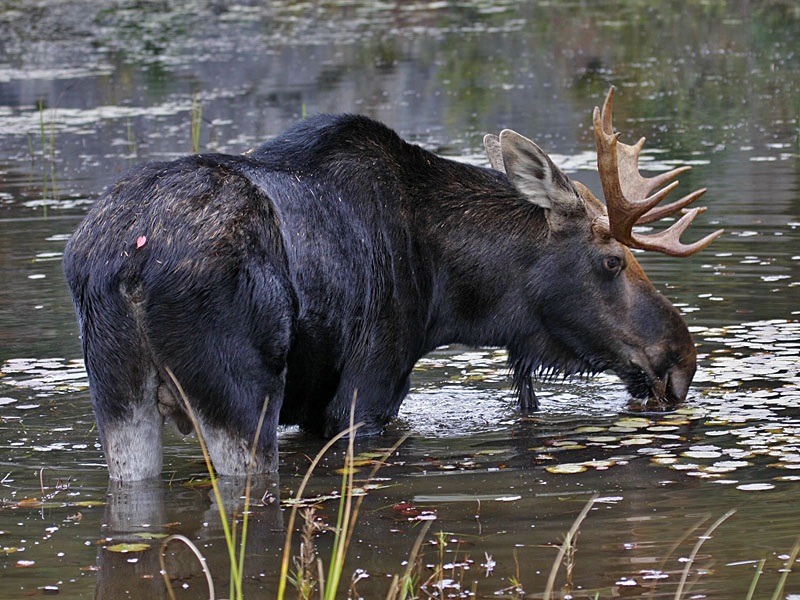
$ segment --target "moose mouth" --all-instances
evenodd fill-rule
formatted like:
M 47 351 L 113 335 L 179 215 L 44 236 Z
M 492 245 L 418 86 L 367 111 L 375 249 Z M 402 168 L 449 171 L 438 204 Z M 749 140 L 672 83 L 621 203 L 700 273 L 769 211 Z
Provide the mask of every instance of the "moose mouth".
M 638 411 L 669 411 L 685 400 L 693 373 L 686 373 L 676 367 L 667 370 L 660 374 L 634 364 L 630 368 L 623 371 L 617 371 L 618 376 L 622 379 L 631 397 L 628 409 Z

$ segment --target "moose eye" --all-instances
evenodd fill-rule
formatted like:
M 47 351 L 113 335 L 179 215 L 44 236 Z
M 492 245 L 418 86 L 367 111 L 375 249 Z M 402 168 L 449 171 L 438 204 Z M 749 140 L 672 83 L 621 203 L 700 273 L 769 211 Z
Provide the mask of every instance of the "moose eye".
M 603 266 L 608 272 L 616 274 L 621 270 L 622 265 L 622 261 L 619 257 L 611 255 L 612 256 L 606 256 L 603 261 Z

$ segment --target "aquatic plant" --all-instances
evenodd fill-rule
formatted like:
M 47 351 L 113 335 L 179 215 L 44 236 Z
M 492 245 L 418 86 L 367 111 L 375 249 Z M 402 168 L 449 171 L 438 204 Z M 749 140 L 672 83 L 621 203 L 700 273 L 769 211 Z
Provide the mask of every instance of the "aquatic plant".
M 354 504 L 354 444 L 355 434 L 362 424 L 353 422 L 356 399 L 354 392 L 350 414 L 350 426 L 329 440 L 317 454 L 308 468 L 295 495 L 287 527 L 277 598 L 283 600 L 288 582 L 293 582 L 302 598 L 310 598 L 312 591 L 318 586 L 322 600 L 334 600 L 342 578 L 344 562 L 364 495 L 360 495 Z M 293 561 L 297 569 L 293 575 L 289 573 L 289 568 L 294 526 L 305 489 L 316 466 L 331 447 L 345 436 L 348 436 L 337 523 L 332 529 L 335 535 L 327 576 L 323 576 L 322 559 L 317 559 L 317 574 L 313 570 L 314 556 L 313 535 L 323 527 L 314 520 L 313 508 L 305 511 L 300 553 Z M 230 524 L 207 447 L 194 412 L 182 387 L 172 371 L 167 367 L 167 373 L 174 385 L 196 432 L 219 511 L 230 561 L 230 597 L 243 600 L 243 575 L 248 519 L 250 511 L 252 476 L 257 445 L 269 400 L 265 399 L 252 443 L 246 485 L 241 533 L 237 536 L 236 527 L 237 519 L 233 514 Z M 175 598 L 164 560 L 165 549 L 173 541 L 179 541 L 188 546 L 198 559 L 206 576 L 210 600 L 215 597 L 213 581 L 204 556 L 192 541 L 181 535 L 170 535 L 162 541 L 160 556 L 161 572 L 171 599 Z M 408 583 L 411 575 L 408 568 L 402 580 L 395 579 L 397 591 L 393 596 L 391 589 L 389 598 L 405 599 L 410 587 Z M 372 479 L 385 460 L 406 440 L 404 436 L 378 460 L 367 480 Z M 418 552 L 423 536 L 428 531 L 426 526 L 415 544 L 413 552 Z
M 588 514 L 597 499 L 597 494 L 594 494 L 584 507 L 577 517 L 568 531 L 553 563 L 547 582 L 543 596 L 544 600 L 548 600 L 552 597 L 552 593 L 559 568 L 563 560 L 566 558 L 567 584 L 571 588 L 571 581 L 574 564 L 574 557 L 575 541 L 579 532 L 581 524 Z
M 172 371 L 167 367 L 167 373 L 175 386 L 196 432 L 214 493 L 223 528 L 230 561 L 231 586 L 230 597 L 242 600 L 244 596 L 242 587 L 245 546 L 246 542 L 253 468 L 258 439 L 261 431 L 269 400 L 265 397 L 251 449 L 249 466 L 247 475 L 244 507 L 238 558 L 236 554 L 237 539 L 236 526 L 237 519 L 233 516 L 229 525 L 218 482 L 205 441 L 193 410 L 183 389 Z M 162 564 L 162 573 L 171 596 L 172 592 L 167 573 Z M 170 537 L 162 545 L 162 561 L 163 551 Z M 213 597 L 213 588 L 210 588 L 211 597 Z
M 200 137 L 200 131 L 202 120 L 202 105 L 197 102 L 197 94 L 194 94 L 192 101 L 192 108 L 190 126 L 190 152 L 197 155 L 200 151 L 199 141 Z
M 133 133 L 130 117 L 127 120 L 127 138 L 129 149 L 129 166 L 132 166 L 134 158 L 138 155 L 138 148 L 135 136 Z
M 49 190 L 54 200 L 58 198 L 57 185 L 55 171 L 55 109 L 53 109 L 50 122 L 49 141 L 49 149 L 48 146 L 48 136 L 45 123 L 45 114 L 44 104 L 41 99 L 38 104 L 40 128 L 40 135 L 42 150 L 42 191 L 43 211 L 44 217 L 46 220 L 48 206 L 47 202 Z M 34 154 L 32 141 L 29 135 L 28 140 L 29 150 L 33 159 Z

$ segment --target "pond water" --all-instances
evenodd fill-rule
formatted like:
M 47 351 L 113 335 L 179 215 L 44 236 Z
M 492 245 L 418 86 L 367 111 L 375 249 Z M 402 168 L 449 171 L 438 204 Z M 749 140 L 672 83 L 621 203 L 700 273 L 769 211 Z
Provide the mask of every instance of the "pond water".
M 0 597 L 168 598 L 157 561 L 161 536 L 178 532 L 195 541 L 208 560 L 220 596 L 228 595 L 228 552 L 196 439 L 168 434 L 163 479 L 124 489 L 109 485 L 91 409 L 74 316 L 60 269 L 64 244 L 103 187 L 133 163 L 190 153 L 193 115 L 200 115 L 199 149 L 238 153 L 276 135 L 307 113 L 357 111 L 382 120 L 416 143 L 445 155 L 482 163 L 482 135 L 511 126 L 539 143 L 572 175 L 598 192 L 590 114 L 611 83 L 619 86 L 614 120 L 627 142 L 647 135 L 647 168 L 656 171 L 687 162 L 693 166 L 676 193 L 708 186 L 707 207 L 687 238 L 724 227 L 727 233 L 704 252 L 684 260 L 642 252 L 639 259 L 655 285 L 680 308 L 698 343 L 699 371 L 685 404 L 673 413 L 629 413 L 626 392 L 614 375 L 537 384 L 543 409 L 532 417 L 516 413 L 502 350 L 446 347 L 421 360 L 414 374 L 412 391 L 386 435 L 356 445 L 364 465 L 354 477 L 362 486 L 378 453 L 408 436 L 368 486 L 344 569 L 343 598 L 357 573 L 356 596 L 385 597 L 392 575 L 399 574 L 426 522 L 415 579 L 423 597 L 541 598 L 560 544 L 584 505 L 595 500 L 580 528 L 570 576 L 559 570 L 555 591 L 577 598 L 744 598 L 759 571 L 755 597 L 772 597 L 800 535 L 800 129 L 800 10 L 793 1 L 630 1 L 303 2 L 123 0 L 0 2 Z M 275 597 L 291 497 L 322 441 L 290 428 L 282 432 L 279 476 L 257 481 L 245 565 L 245 596 Z M 324 458 L 306 489 L 324 523 L 335 524 L 344 448 L 338 446 Z M 179 598 L 207 598 L 205 578 L 193 556 L 175 544 L 167 563 Z M 800 598 L 800 574 L 790 572 L 779 598 Z M 242 481 L 224 481 L 225 503 L 240 505 Z M 737 511 L 714 530 L 690 562 L 693 549 L 710 525 L 732 510 Z M 333 535 L 317 533 L 317 549 L 327 565 Z M 120 553 L 133 541 L 146 549 Z

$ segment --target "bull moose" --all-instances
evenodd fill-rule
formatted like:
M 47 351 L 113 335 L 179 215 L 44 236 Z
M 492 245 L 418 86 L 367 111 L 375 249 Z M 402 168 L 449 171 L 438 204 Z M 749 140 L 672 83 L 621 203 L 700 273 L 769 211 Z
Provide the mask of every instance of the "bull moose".
M 255 472 L 276 471 L 278 423 L 294 424 L 329 437 L 348 427 L 352 397 L 357 390 L 355 417 L 364 432 L 378 433 L 399 410 L 416 360 L 447 343 L 506 347 L 522 410 L 538 408 L 530 377 L 543 373 L 577 374 L 614 370 L 635 399 L 655 398 L 669 405 L 684 400 L 697 365 L 693 340 L 678 311 L 652 286 L 629 247 L 686 257 L 710 244 L 721 230 L 687 246 L 678 239 L 701 208 L 684 209 L 706 190 L 700 190 L 666 206 L 657 206 L 678 182 L 658 190 L 688 166 L 646 179 L 639 174 L 638 159 L 645 139 L 629 147 L 612 132 L 613 87 L 593 118 L 605 206 L 583 185 L 568 178 L 536 144 L 510 129 L 484 138 L 492 169 L 446 159 L 404 141 L 389 128 L 361 115 L 321 115 L 306 120 L 245 155 L 204 154 L 138 166 L 124 174 L 102 194 L 65 247 L 64 268 L 77 313 L 92 401 L 111 479 L 139 480 L 161 473 L 163 420 L 170 416 L 185 434 L 191 426 L 168 371 L 181 383 L 219 474 L 244 474 L 262 407 L 268 401 L 254 464 Z M 633 231 L 634 225 L 654 221 L 683 209 L 686 214 L 661 233 L 645 235 Z

